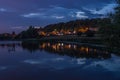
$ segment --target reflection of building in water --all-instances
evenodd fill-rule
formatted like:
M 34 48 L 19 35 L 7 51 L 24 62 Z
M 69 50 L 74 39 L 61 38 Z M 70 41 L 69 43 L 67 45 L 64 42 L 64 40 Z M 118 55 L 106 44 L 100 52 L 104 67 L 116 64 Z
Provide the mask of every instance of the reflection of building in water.
M 0 47 L 5 48 L 9 49 L 8 50 L 8 52 L 15 52 L 16 50 L 16 48 L 15 50 L 16 46 L 21 46 L 21 44 L 19 43 L 7 43 L 9 44 L 5 43 L 7 44 L 0 44 Z
M 8 47 L 8 52 L 15 52 L 15 44 L 12 44 L 12 45 Z
M 99 59 L 106 58 L 110 58 L 111 57 L 111 53 L 110 55 L 106 50 L 102 50 L 98 48 L 94 47 L 86 46 L 80 45 L 82 46 L 73 44 L 58 43 L 57 43 L 43 43 L 39 45 L 39 48 L 49 52 L 52 53 L 56 53 L 62 55 L 67 55 L 73 57 L 79 57 L 84 58 L 82 57 L 91 58 L 101 58 Z

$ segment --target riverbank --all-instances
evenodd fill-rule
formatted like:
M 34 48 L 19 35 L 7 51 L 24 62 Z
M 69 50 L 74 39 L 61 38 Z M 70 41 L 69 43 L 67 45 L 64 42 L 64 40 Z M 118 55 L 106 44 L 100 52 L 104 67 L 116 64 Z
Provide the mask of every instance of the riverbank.
M 94 47 L 98 47 L 102 49 L 104 49 L 104 48 L 109 50 L 111 52 L 112 51 L 113 52 L 114 50 L 114 53 L 118 53 L 118 51 L 120 55 L 119 49 L 120 51 L 120 48 L 119 47 L 109 46 L 104 44 L 102 40 L 104 40 L 102 38 L 98 37 L 84 37 L 74 36 L 69 35 L 65 36 L 56 36 L 44 37 L 40 39 L 28 39 L 14 40 L 8 40 L 0 41 L 2 43 L 7 43 L 5 44 L 14 42 L 19 43 L 17 42 L 22 43 L 23 43 L 31 45 L 36 44 L 34 45 L 47 42 L 52 43 L 57 43 L 55 42 L 59 43 L 72 44 L 78 45 L 89 46 Z
M 56 42 L 61 41 L 68 41 L 66 42 L 70 41 L 68 42 L 74 42 L 85 43 L 98 44 L 102 44 L 102 40 L 101 37 L 82 37 L 74 35 L 68 35 L 64 36 L 55 36 L 45 37 L 38 39 L 24 39 L 21 41 L 32 42 L 43 42 L 41 41 L 46 42 L 55 42 L 58 41 Z
M 120 48 L 112 46 L 105 45 L 103 42 L 103 39 L 100 37 L 82 37 L 74 35 L 75 36 L 71 35 L 73 36 L 69 35 L 65 35 L 67 36 L 56 36 L 44 37 L 40 39 L 28 39 L 22 40 L 23 42 L 28 43 L 33 43 L 37 44 L 43 42 L 54 42 L 52 43 L 57 42 L 70 43 L 74 44 L 85 45 L 97 47 L 103 48 L 107 48 L 111 51 L 114 50 L 116 52 L 120 52 L 118 51 Z

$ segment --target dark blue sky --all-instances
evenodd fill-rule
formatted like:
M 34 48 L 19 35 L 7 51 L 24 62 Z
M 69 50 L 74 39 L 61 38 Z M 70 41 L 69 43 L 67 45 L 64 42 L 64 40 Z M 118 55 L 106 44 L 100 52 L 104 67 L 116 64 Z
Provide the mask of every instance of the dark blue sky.
M 9 32 L 13 31 L 20 32 L 20 31 L 25 29 L 30 25 L 38 26 L 42 26 L 53 23 L 66 21 L 78 19 L 93 18 L 98 17 L 102 17 L 101 15 L 105 16 L 104 15 L 110 12 L 114 12 L 113 9 L 116 6 L 115 1 L 116 0 L 0 0 L 0 33 L 5 32 Z

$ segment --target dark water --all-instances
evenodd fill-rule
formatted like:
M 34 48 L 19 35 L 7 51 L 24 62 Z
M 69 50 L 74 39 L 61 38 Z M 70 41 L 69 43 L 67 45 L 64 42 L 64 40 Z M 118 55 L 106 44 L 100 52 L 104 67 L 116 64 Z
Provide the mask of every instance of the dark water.
M 52 43 L 46 42 L 37 44 L 17 42 L 10 42 L 6 41 L 8 42 L 0 42 L 0 80 L 120 80 L 120 56 L 116 53 L 109 52 L 109 51 L 103 48 L 99 47 L 84 45 L 80 45 L 65 43 Z

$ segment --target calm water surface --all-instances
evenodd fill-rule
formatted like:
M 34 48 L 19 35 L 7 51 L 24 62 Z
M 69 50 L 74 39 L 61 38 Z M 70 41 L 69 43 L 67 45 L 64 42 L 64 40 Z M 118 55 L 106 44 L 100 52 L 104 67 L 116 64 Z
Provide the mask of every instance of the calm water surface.
M 17 42 L 9 42 L 7 41 L 3 42 L 4 41 L 0 42 L 0 80 L 120 80 L 120 56 L 116 53 L 109 52 L 109 51 L 103 48 L 96 47 L 92 46 L 84 45 L 80 45 L 65 43 L 52 43 L 46 42 L 37 44 Z

